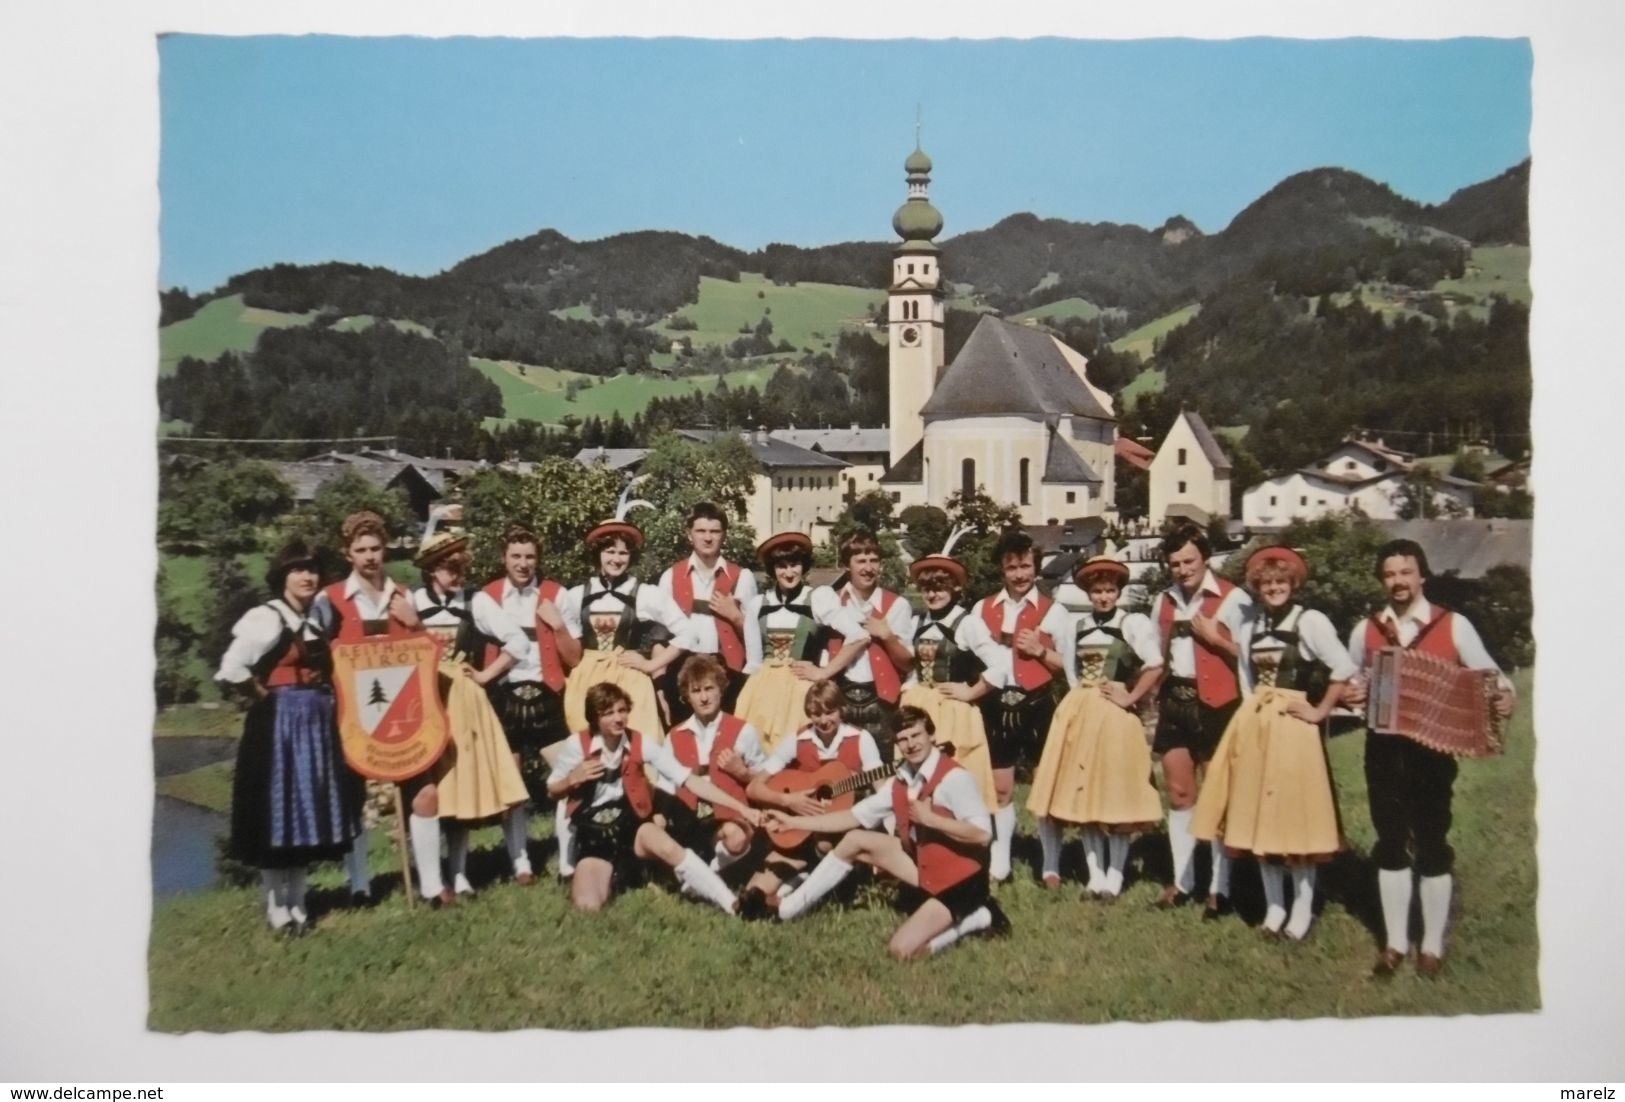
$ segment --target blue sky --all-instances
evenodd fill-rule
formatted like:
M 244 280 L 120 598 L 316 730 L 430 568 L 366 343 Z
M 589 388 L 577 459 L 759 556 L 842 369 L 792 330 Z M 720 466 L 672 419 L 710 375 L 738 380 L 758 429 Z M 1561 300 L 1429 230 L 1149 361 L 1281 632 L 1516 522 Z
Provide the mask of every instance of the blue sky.
M 1327 164 L 1359 171 L 1425 203 L 1507 169 L 1529 154 L 1531 50 L 1526 40 L 924 40 L 479 39 L 171 36 L 161 39 L 161 283 L 205 291 L 237 272 L 272 263 L 348 260 L 426 275 L 500 243 L 549 226 L 580 240 L 651 227 L 705 235 L 748 250 L 776 240 L 805 245 L 890 238 L 889 217 L 904 195 L 901 162 L 913 146 L 916 103 L 923 109 L 923 146 L 936 163 L 931 192 L 952 236 L 1024 210 L 1048 217 L 1154 225 L 1181 213 L 1212 233 L 1287 174 Z

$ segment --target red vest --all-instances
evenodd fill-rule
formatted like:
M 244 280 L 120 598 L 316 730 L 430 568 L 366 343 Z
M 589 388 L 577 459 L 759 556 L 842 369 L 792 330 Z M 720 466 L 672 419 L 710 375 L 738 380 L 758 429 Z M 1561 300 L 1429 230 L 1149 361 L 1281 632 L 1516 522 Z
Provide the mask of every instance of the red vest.
M 739 634 L 732 624 L 718 617 L 712 616 L 717 630 L 719 650 L 727 669 L 741 671 L 745 660 L 744 646 Z M 688 560 L 684 559 L 671 567 L 673 598 L 685 615 L 692 616 L 695 602 Z M 741 575 L 739 565 L 723 561 L 721 565 L 721 575 L 715 579 L 713 591 L 731 595 Z
M 555 692 L 562 692 L 566 681 L 566 676 L 558 655 L 557 644 L 552 629 L 543 623 L 537 615 L 533 622 L 535 640 L 538 646 L 542 683 Z M 557 605 L 562 588 L 553 580 L 541 580 L 537 587 L 537 608 L 543 600 L 551 600 Z M 504 578 L 498 578 L 484 587 L 483 591 L 501 608 Z M 487 643 L 483 665 L 488 667 L 496 658 L 500 649 L 497 645 Z
M 871 642 L 866 651 L 877 695 L 889 704 L 896 704 L 899 699 L 902 679 L 900 671 L 894 666 L 884 646 L 877 642 Z M 885 589 L 877 589 L 878 597 L 875 603 L 875 615 L 884 618 L 898 597 Z M 829 641 L 826 652 L 832 660 L 845 645 L 845 641 L 837 635 Z M 849 592 L 844 586 L 838 594 L 842 605 L 848 604 Z
M 648 820 L 653 812 L 653 801 L 651 789 L 643 768 L 644 763 L 641 734 L 628 728 L 623 737 L 628 741 L 627 749 L 621 760 L 620 773 L 626 800 L 633 813 L 641 820 Z M 584 758 L 591 754 L 592 732 L 585 730 L 578 733 Z M 572 794 L 567 804 L 567 815 L 574 816 L 580 807 L 583 797 Z
M 797 768 L 810 772 L 818 769 L 826 763 L 819 755 L 813 741 L 819 737 L 815 734 L 811 734 L 811 740 L 801 738 L 801 733 L 809 733 L 813 730 L 810 726 L 797 733 L 796 752 L 795 760 Z M 860 750 L 861 737 L 850 737 L 841 741 L 838 746 L 836 759 L 854 772 L 861 772 L 863 768 Z
M 907 853 L 915 859 L 919 874 L 920 887 L 929 894 L 938 895 L 962 882 L 978 872 L 984 863 L 985 849 L 951 839 L 938 831 L 923 827 L 911 829 L 912 824 L 907 786 L 901 778 L 894 778 L 891 791 L 891 799 L 898 837 Z M 960 766 L 947 754 L 940 754 L 937 767 L 919 793 L 918 799 L 928 801 L 943 779 Z M 932 812 L 953 817 L 947 808 L 930 802 Z
M 744 788 L 731 776 L 717 768 L 717 759 L 724 751 L 733 749 L 746 723 L 738 717 L 729 713 L 722 713 L 719 720 L 719 728 L 711 748 L 705 774 L 711 782 L 741 802 L 746 800 Z M 678 761 L 692 770 L 700 766 L 696 734 L 686 721 L 667 733 L 668 744 Z M 677 789 L 677 797 L 691 810 L 696 810 L 699 797 L 691 790 L 683 786 Z M 714 814 L 720 820 L 738 819 L 738 814 L 725 807 L 715 807 Z
M 1239 698 L 1239 686 L 1235 665 L 1231 659 L 1210 647 L 1193 634 L 1197 689 L 1200 702 L 1210 708 L 1222 707 Z M 1164 592 L 1158 612 L 1158 628 L 1163 650 L 1167 654 L 1171 641 L 1175 610 L 1173 599 Z M 1197 611 L 1206 618 L 1213 618 L 1225 599 L 1236 587 L 1223 578 L 1214 577 L 1220 593 L 1203 595 Z M 1229 628 L 1220 623 L 1219 628 L 1229 638 Z
M 324 591 L 337 617 L 337 631 L 334 639 L 343 642 L 359 641 L 368 637 L 364 628 L 364 620 L 355 602 L 345 595 L 346 580 L 330 584 Z M 391 616 L 386 615 L 387 630 L 384 634 L 388 637 L 398 637 L 410 634 L 411 630 Z
M 1460 657 L 1454 643 L 1451 626 L 1447 621 L 1453 612 L 1433 604 L 1431 619 L 1422 628 L 1410 648 L 1445 660 L 1460 666 Z M 1377 649 L 1394 645 L 1379 627 L 1377 618 L 1373 616 L 1366 619 L 1364 626 L 1364 663 L 1368 668 Z
M 287 647 L 277 661 L 265 674 L 262 682 L 267 688 L 293 686 L 308 686 L 326 684 L 329 679 L 324 673 L 301 662 L 299 645 L 295 641 Z
M 1040 594 L 1035 603 L 1029 604 L 1023 600 L 1013 632 L 1007 638 L 1003 631 L 1005 595 L 997 595 L 986 598 L 982 603 L 982 619 L 994 638 L 1012 649 L 1013 670 L 1016 683 L 1024 690 L 1029 692 L 1044 687 L 1052 679 L 1052 674 L 1041 660 L 1025 657 L 1014 649 L 1013 638 L 1017 632 L 1036 629 L 1053 605 L 1052 599 Z M 1051 633 L 1044 632 L 1039 636 L 1046 650 L 1055 646 Z

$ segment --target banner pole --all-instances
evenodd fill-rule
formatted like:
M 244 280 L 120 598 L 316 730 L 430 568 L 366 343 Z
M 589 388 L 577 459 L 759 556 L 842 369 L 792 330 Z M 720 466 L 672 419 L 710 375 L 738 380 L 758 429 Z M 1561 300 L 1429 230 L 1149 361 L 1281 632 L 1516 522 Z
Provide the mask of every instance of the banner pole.
M 405 804 L 401 785 L 397 783 L 394 786 L 396 820 L 393 834 L 401 866 L 405 900 L 408 911 L 414 910 L 416 903 L 412 881 L 405 825 Z

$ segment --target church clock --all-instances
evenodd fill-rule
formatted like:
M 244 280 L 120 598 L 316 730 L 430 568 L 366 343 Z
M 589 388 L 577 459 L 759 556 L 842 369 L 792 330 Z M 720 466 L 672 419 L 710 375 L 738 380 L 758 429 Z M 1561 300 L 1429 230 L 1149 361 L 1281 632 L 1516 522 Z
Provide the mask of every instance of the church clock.
M 919 343 L 920 337 L 919 329 L 913 326 L 908 326 L 903 328 L 900 334 L 900 340 L 901 344 L 907 347 L 915 346 Z

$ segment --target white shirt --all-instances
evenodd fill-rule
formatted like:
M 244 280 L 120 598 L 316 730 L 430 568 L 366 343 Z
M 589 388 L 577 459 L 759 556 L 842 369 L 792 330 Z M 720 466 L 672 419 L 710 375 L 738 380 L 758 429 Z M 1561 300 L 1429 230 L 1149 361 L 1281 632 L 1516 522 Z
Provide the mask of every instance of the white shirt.
M 1050 609 L 1038 623 L 1037 631 L 1051 635 L 1053 649 L 1061 659 L 1068 685 L 1076 685 L 1074 617 L 1060 601 L 1052 601 Z M 988 668 L 983 676 L 996 690 L 1016 685 L 1013 670 L 1015 656 L 1013 646 L 1002 643 L 989 632 L 978 655 Z M 1002 604 L 1001 632 L 1013 636 L 1019 616 L 1024 606 L 1037 607 L 1041 594 L 1036 584 L 1019 599 L 1013 599 L 1004 590 L 983 599 L 971 607 L 970 616 L 982 623 L 985 629 L 984 609 L 990 601 Z
M 455 591 L 437 604 L 426 586 L 413 591 L 412 600 L 426 629 L 459 627 L 462 619 L 451 610 L 462 609 L 466 610 L 476 630 L 487 638 L 497 640 L 503 650 L 518 660 L 526 657 L 533 645 L 521 628 L 490 596 L 482 591 L 475 591 L 471 598 L 461 590 Z
M 1359 669 L 1337 636 L 1335 628 L 1327 617 L 1318 611 L 1299 607 L 1296 611 L 1290 612 L 1280 626 L 1284 630 L 1295 631 L 1299 637 L 1297 646 L 1299 658 L 1320 662 L 1328 667 L 1330 680 L 1338 682 L 1349 681 Z M 1241 691 L 1248 694 L 1256 689 L 1256 679 L 1251 657 L 1254 652 L 1253 638 L 1262 628 L 1265 611 L 1262 605 L 1254 604 L 1236 639 L 1244 660 L 1238 663 Z M 1281 650 L 1281 644 L 1272 638 L 1265 641 L 1266 649 Z
M 528 646 L 524 657 L 518 659 L 503 676 L 502 681 L 510 683 L 540 682 L 541 678 L 539 646 L 527 629 L 535 630 L 539 587 L 536 579 L 523 588 L 517 587 L 505 576 L 501 581 L 499 606 L 526 635 Z
M 742 672 L 750 674 L 760 669 L 764 661 L 763 627 L 770 629 L 793 629 L 799 621 L 799 614 L 784 610 L 775 587 L 769 587 L 767 591 L 754 596 L 745 609 L 745 633 L 746 663 Z M 842 605 L 830 587 L 808 588 L 804 585 L 792 603 L 807 605 L 816 625 L 829 627 L 841 634 L 845 642 L 865 641 L 868 637 L 862 621 L 855 611 Z
M 697 554 L 691 554 L 687 560 L 663 572 L 658 581 L 659 589 L 676 604 L 673 582 L 673 571 L 681 567 L 690 573 L 695 608 L 706 608 L 725 564 L 719 557 L 716 567 L 709 571 L 705 569 Z M 717 619 L 714 615 L 700 613 L 687 617 L 696 643 L 695 653 L 720 654 Z M 753 571 L 741 568 L 732 593 L 743 613 L 749 601 L 757 595 L 758 587 Z
M 859 739 L 860 772 L 881 766 L 882 761 L 877 744 L 867 730 L 843 723 L 838 728 L 834 737 L 826 747 L 811 727 L 803 728 L 792 738 L 781 739 L 771 754 L 766 757 L 760 769 L 770 777 L 795 764 L 798 746 L 805 741 L 811 743 L 821 762 L 837 760 L 841 744 L 849 738 Z
M 709 725 L 702 725 L 696 716 L 692 716 L 667 734 L 665 745 L 670 746 L 672 732 L 685 729 L 694 732 L 698 761 L 708 765 L 711 757 L 713 746 L 720 731 L 721 719 L 724 713 L 719 711 Z M 734 743 L 734 751 L 753 774 L 762 770 L 765 758 L 758 733 L 752 724 L 745 723 Z M 674 794 L 677 788 L 663 776 L 658 776 L 655 785 L 663 791 Z
M 567 627 L 575 638 L 582 638 L 593 611 L 630 612 L 640 621 L 664 625 L 671 634 L 670 646 L 692 653 L 697 644 L 687 617 L 678 608 L 672 598 L 655 585 L 638 584 L 631 606 L 603 588 L 601 580 L 595 575 L 581 585 L 571 588 L 561 600 L 560 609 Z M 635 582 L 631 575 L 624 575 L 614 581 L 613 590 L 624 594 Z
M 899 765 L 895 779 L 877 792 L 854 805 L 852 812 L 863 828 L 872 830 L 893 817 L 892 784 L 904 783 L 910 800 L 917 799 L 926 782 L 934 774 L 941 756 L 940 750 L 933 748 L 916 772 L 906 761 Z M 945 808 L 953 818 L 992 833 L 992 820 L 975 780 L 968 769 L 960 768 L 949 771 L 933 793 L 930 801 Z M 894 820 L 887 828 L 895 831 Z
M 992 686 L 1001 686 L 1009 682 L 1010 649 L 1000 647 L 980 618 L 965 610 L 953 629 L 953 642 L 958 649 L 975 654 L 991 671 L 982 675 Z M 915 621 L 914 644 L 944 637 L 942 626 L 927 614 Z M 917 665 L 905 682 L 905 686 L 916 686 L 920 680 Z
M 281 599 L 248 610 L 233 626 L 232 638 L 214 679 L 229 684 L 242 684 L 252 678 L 254 665 L 270 652 L 282 635 L 283 628 L 299 633 L 305 641 L 320 641 L 330 632 L 331 606 L 324 602 L 319 608 L 313 604 L 307 617 L 302 617 Z
M 907 646 L 913 645 L 914 613 L 911 604 L 900 596 L 895 596 L 884 618 L 896 636 Z M 860 624 L 865 622 L 881 600 L 882 589 L 878 586 L 871 593 L 867 601 L 860 600 L 849 584 L 838 591 L 830 590 L 837 604 L 853 613 Z M 854 684 L 873 684 L 874 674 L 866 647 L 841 675 L 846 680 Z M 829 586 L 819 588 L 828 591 Z M 821 660 L 819 665 L 828 664 Z
M 1498 671 L 1501 688 L 1510 691 L 1513 687 L 1485 648 L 1477 631 L 1463 615 L 1453 613 L 1449 627 L 1453 644 L 1463 667 L 1467 669 Z M 1434 609 L 1425 598 L 1418 596 L 1408 609 L 1396 616 L 1391 606 L 1385 606 L 1376 616 L 1394 626 L 1401 645 L 1407 646 L 1414 641 L 1424 625 L 1432 619 Z M 1349 639 L 1348 653 L 1356 668 L 1364 668 L 1367 661 L 1365 642 L 1366 623 L 1363 619 L 1354 626 Z
M 1187 600 L 1178 584 L 1158 594 L 1152 605 L 1150 618 L 1154 626 L 1160 623 L 1162 602 L 1171 602 L 1174 610 L 1173 619 L 1175 623 L 1189 620 L 1199 612 L 1205 596 L 1219 594 L 1219 584 L 1212 571 L 1207 570 L 1197 591 Z M 1238 636 L 1253 603 L 1250 597 L 1240 586 L 1235 586 L 1219 605 L 1214 618 L 1229 628 L 1232 640 Z M 1189 634 L 1172 638 L 1168 648 L 1168 663 L 1170 676 L 1188 679 L 1196 677 L 1195 638 Z
M 1163 658 L 1156 630 L 1150 618 L 1142 613 L 1128 612 L 1119 607 L 1099 621 L 1092 607 L 1075 618 L 1074 633 L 1075 645 L 1079 647 L 1108 647 L 1116 640 L 1102 627 L 1111 627 L 1121 633 L 1123 640 L 1146 668 L 1163 666 Z
M 591 750 L 599 755 L 606 768 L 604 775 L 598 779 L 589 808 L 595 808 L 615 802 L 625 796 L 620 769 L 633 737 L 630 731 L 621 741 L 613 753 L 608 750 L 601 735 L 592 735 Z M 671 787 L 661 786 L 665 791 L 673 792 L 687 780 L 691 770 L 679 762 L 667 746 L 645 739 L 641 742 L 644 762 L 655 771 L 657 782 L 665 781 Z M 548 778 L 549 783 L 560 782 L 585 759 L 579 736 L 573 735 L 565 740 Z
M 375 601 L 363 584 L 359 575 L 353 571 L 345 580 L 343 592 L 346 598 L 354 603 L 362 619 L 372 621 L 388 619 L 390 599 L 397 590 L 406 591 L 386 574 L 379 598 Z M 336 619 L 332 611 L 331 603 L 324 591 L 318 594 L 314 603 L 324 610 L 325 621 L 331 632 Z

